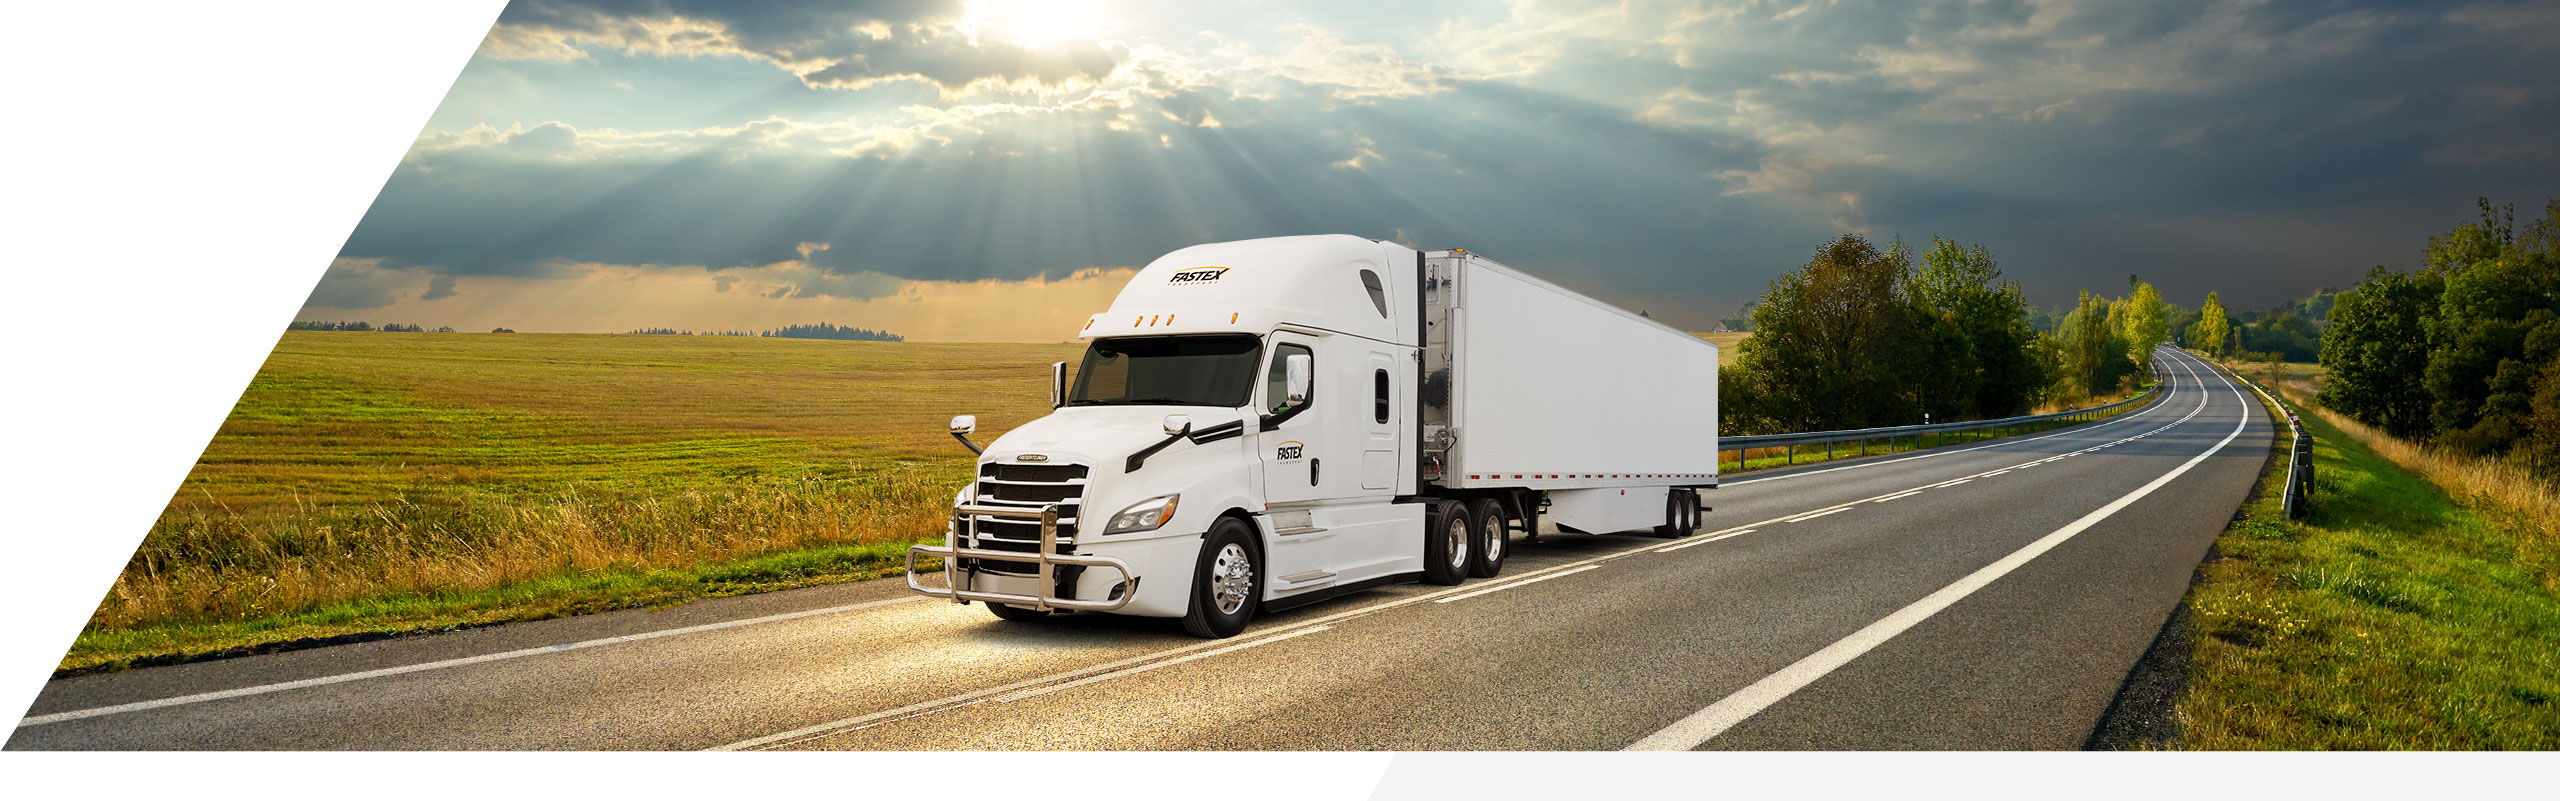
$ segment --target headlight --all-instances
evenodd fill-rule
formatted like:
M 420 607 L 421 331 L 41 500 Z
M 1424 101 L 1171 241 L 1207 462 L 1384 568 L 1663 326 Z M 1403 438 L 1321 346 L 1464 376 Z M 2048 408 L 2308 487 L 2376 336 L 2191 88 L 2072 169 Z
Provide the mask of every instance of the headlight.
M 1103 533 L 1107 535 L 1112 534 L 1147 531 L 1159 528 L 1172 517 L 1178 504 L 1179 494 L 1150 498 L 1132 505 L 1113 516 Z

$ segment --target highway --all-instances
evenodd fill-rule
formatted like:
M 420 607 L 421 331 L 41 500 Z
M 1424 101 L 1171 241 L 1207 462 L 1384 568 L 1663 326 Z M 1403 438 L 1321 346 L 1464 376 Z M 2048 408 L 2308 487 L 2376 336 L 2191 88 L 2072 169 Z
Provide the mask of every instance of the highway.
M 1173 622 L 1079 614 L 1029 626 L 997 620 L 981 608 L 915 598 L 893 579 L 51 681 L 7 742 L 7 749 L 2075 749 L 2083 746 L 2267 459 L 2272 425 L 2249 392 L 2187 355 L 2161 350 L 2162 397 L 2136 413 L 2034 435 L 1848 462 L 1738 474 L 1708 493 L 1705 532 L 1687 539 L 1552 534 L 1517 546 L 1503 575 L 1451 587 L 1403 585 L 1263 617 L 1237 639 L 1198 641 Z

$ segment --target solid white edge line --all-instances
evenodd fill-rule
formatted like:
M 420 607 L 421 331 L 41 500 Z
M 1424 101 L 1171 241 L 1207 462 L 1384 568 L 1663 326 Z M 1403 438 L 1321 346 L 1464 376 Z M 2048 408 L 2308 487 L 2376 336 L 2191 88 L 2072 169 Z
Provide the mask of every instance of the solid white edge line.
M 1917 495 L 1925 491 L 1916 489 L 1876 499 L 1871 503 L 1879 503 L 1888 502 Z
M 1844 505 L 1835 508 L 1785 519 L 1784 523 L 1795 523 L 1822 517 L 1849 510 L 1850 506 Z
M 1596 569 L 1601 565 L 1595 563 L 1564 570 L 1499 584 L 1474 590 L 1453 596 L 1435 599 L 1435 603 L 1450 603 L 1512 588 L 1536 583 L 1570 574 Z
M 2238 425 L 2217 444 L 2139 488 L 2012 553 L 1677 722 L 1628 746 L 1625 750 L 1691 750 L 1862 655 L 2157 490 L 2225 448 L 2243 432 L 2251 419 L 2244 401 Z M 2215 373 L 2238 400 L 2238 391 L 2227 379 Z
M 19 723 L 18 729 L 87 718 L 242 697 L 541 655 L 775 622 L 925 600 L 923 596 L 912 596 L 635 634 L 514 650 L 503 652 L 241 688 L 31 716 Z

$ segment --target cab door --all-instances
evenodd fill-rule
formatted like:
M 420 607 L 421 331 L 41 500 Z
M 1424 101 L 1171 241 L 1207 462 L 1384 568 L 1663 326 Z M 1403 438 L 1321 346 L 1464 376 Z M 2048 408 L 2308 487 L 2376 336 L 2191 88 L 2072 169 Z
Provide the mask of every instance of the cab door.
M 1326 414 L 1342 404 L 1332 397 L 1339 390 L 1328 371 L 1329 361 L 1319 354 L 1317 337 L 1285 331 L 1273 334 L 1259 393 L 1264 489 L 1270 507 L 1303 507 L 1330 496 L 1324 488 L 1343 471 L 1356 471 L 1357 445 L 1341 432 L 1328 430 Z M 1305 403 L 1291 405 L 1286 397 L 1286 362 L 1294 354 L 1312 358 L 1311 382 Z M 1353 458 L 1348 462 L 1334 452 L 1348 445 L 1353 447 Z
M 1268 544 L 1270 566 L 1267 596 L 1278 597 L 1325 588 L 1341 582 L 1335 551 L 1338 533 L 1324 523 L 1325 474 L 1346 467 L 1336 458 L 1328 459 L 1337 436 L 1328 436 L 1322 414 L 1332 404 L 1328 391 L 1334 389 L 1324 373 L 1326 362 L 1317 352 L 1318 338 L 1286 331 L 1272 334 L 1254 411 L 1245 418 L 1247 426 L 1258 429 L 1255 441 L 1262 468 L 1266 514 L 1271 533 Z M 1290 355 L 1306 355 L 1313 360 L 1309 390 L 1305 403 L 1289 404 L 1286 397 L 1286 363 Z

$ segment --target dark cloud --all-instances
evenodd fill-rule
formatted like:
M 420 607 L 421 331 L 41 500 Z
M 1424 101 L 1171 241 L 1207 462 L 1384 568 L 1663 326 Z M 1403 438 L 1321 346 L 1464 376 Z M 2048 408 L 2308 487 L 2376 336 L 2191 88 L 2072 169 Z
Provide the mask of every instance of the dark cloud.
M 455 276 L 438 274 L 432 277 L 429 282 L 426 291 L 420 296 L 422 300 L 432 301 L 460 294 L 455 290 Z
M 325 273 L 305 302 L 305 307 L 323 307 L 347 310 L 360 310 L 387 306 L 405 296 L 418 280 L 416 276 L 404 271 L 381 268 L 378 260 L 341 258 L 335 261 Z

